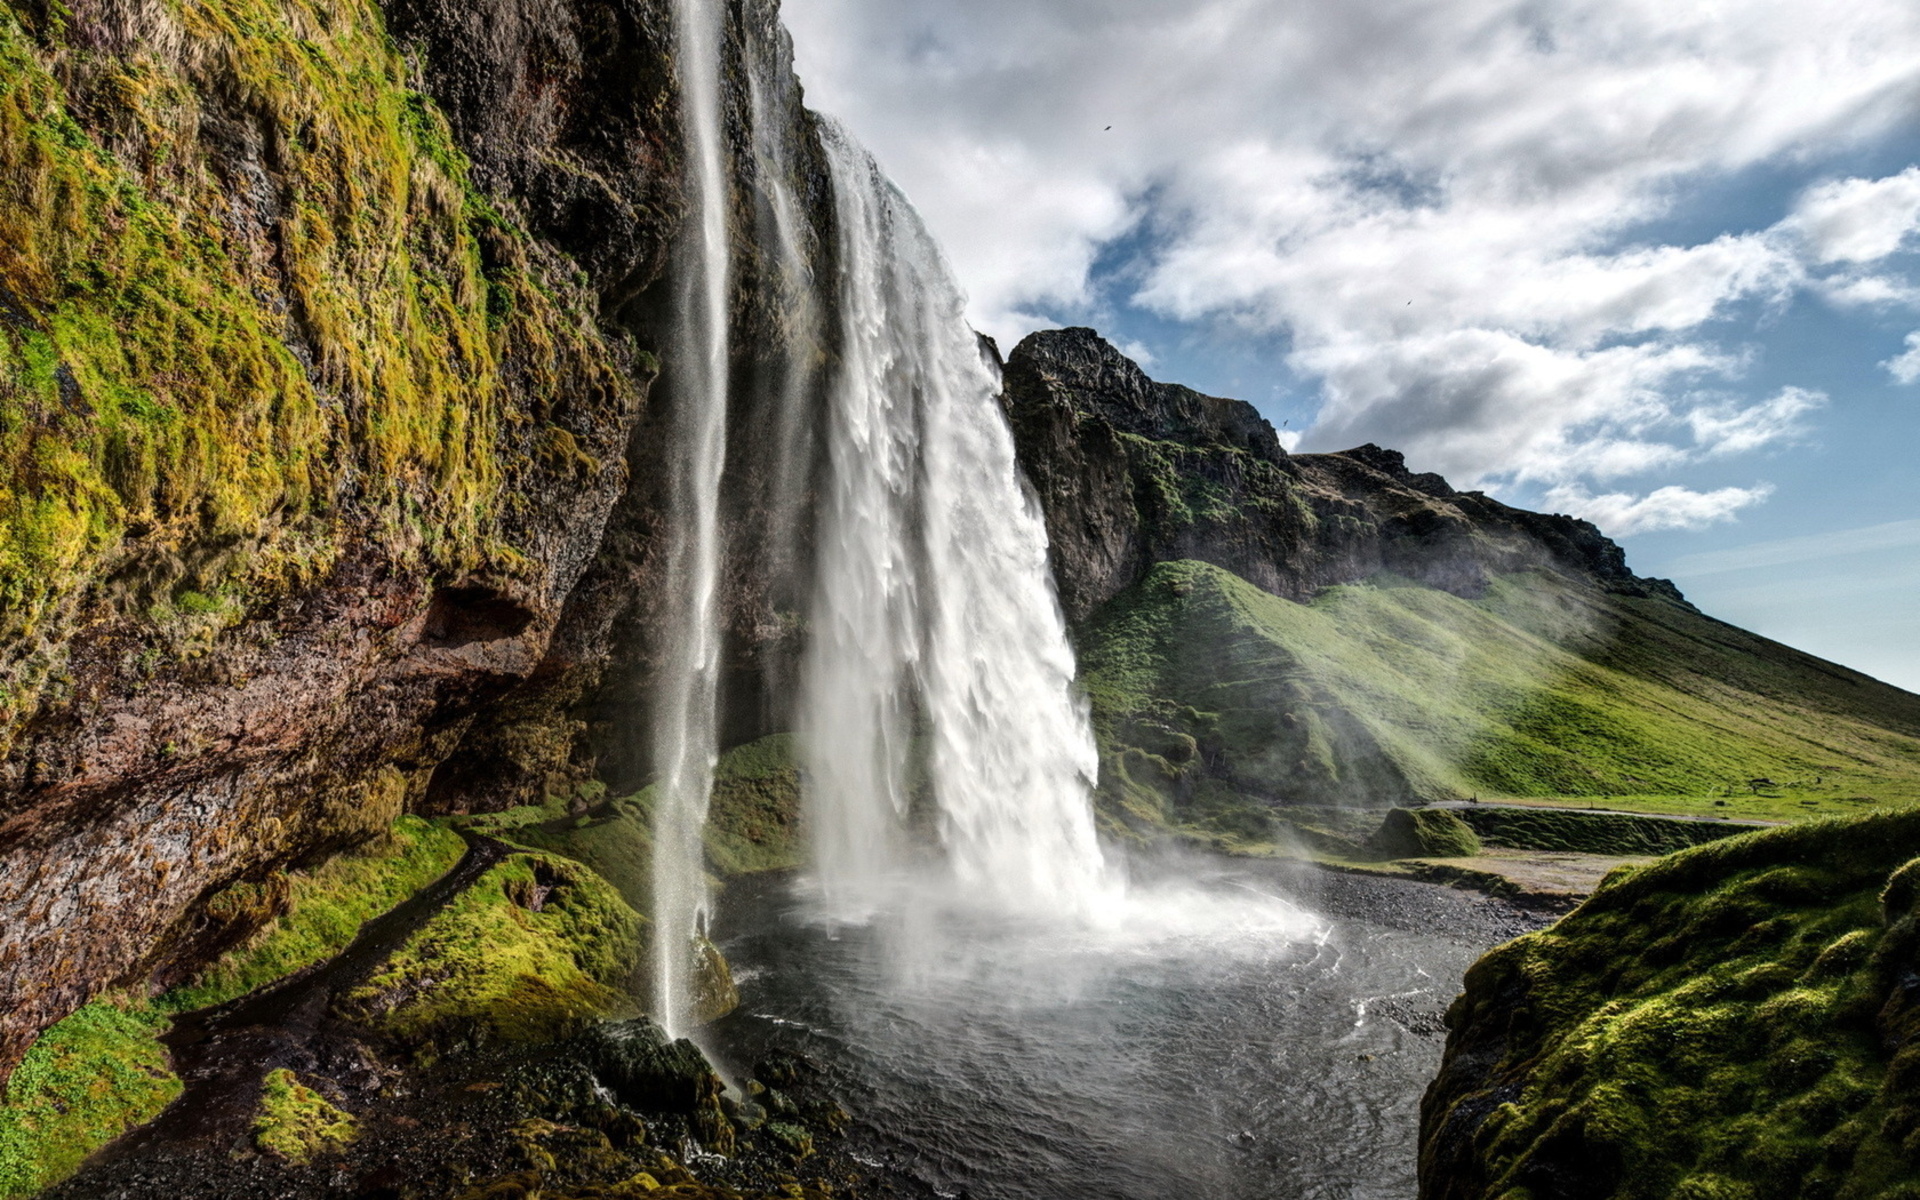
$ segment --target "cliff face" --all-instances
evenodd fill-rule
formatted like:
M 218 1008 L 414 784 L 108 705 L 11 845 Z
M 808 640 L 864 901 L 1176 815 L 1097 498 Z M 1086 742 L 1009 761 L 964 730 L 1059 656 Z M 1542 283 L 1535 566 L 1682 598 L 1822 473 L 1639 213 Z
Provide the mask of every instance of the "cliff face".
M 1494 575 L 1544 567 L 1631 594 L 1679 597 L 1668 583 L 1633 577 L 1620 550 L 1587 521 L 1518 510 L 1475 492 L 1458 493 L 1437 475 L 1410 473 L 1400 453 L 1369 445 L 1338 454 L 1290 455 L 1251 405 L 1155 382 L 1090 329 L 1065 329 L 1032 334 L 1013 351 L 1005 366 L 1006 398 L 1022 461 L 1045 507 L 1058 586 L 1070 620 L 1078 623 L 1160 562 L 1191 558 L 1223 567 L 1276 595 L 1304 601 L 1326 588 L 1388 571 L 1462 596 L 1478 596 Z
M 676 76 L 667 4 L 262 0 L 40 6 L 27 0 L 0 18 L 0 669 L 0 995 L 0 1078 L 39 1031 L 108 986 L 169 984 L 245 933 L 203 915 L 222 890 L 363 840 L 404 812 L 502 806 L 578 782 L 601 754 L 645 772 L 624 731 L 645 717 L 635 678 L 645 670 L 666 415 L 677 402 L 670 373 L 650 406 L 672 295 L 670 244 L 683 217 Z M 776 181 L 800 198 L 811 229 L 828 219 L 818 152 L 771 5 L 748 3 L 728 29 L 736 226 L 751 235 Z M 743 330 L 737 420 L 809 402 L 805 381 L 770 379 L 824 353 L 825 335 L 783 326 L 822 251 L 802 229 L 803 269 L 772 261 L 745 235 L 734 304 Z M 763 730 L 792 622 L 779 618 L 792 555 L 744 554 L 726 595 L 741 738 Z M 758 517 L 786 446 L 733 460 L 728 521 L 743 544 L 768 532 Z

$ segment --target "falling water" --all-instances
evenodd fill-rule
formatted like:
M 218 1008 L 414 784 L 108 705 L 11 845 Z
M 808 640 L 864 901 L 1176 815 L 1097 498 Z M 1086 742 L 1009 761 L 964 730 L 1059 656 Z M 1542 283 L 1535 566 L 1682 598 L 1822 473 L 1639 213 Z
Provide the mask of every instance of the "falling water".
M 784 28 L 775 22 L 749 37 L 747 78 L 756 176 L 762 201 L 756 223 L 756 241 L 770 249 L 778 276 L 773 285 L 784 320 L 784 345 L 775 382 L 770 437 L 776 450 L 768 509 L 768 578 L 782 585 L 794 578 L 804 519 L 805 494 L 813 461 L 810 416 L 822 330 L 804 218 L 794 193 L 793 145 L 803 112 L 790 69 L 791 55 Z
M 1101 893 L 1105 874 L 1088 804 L 1097 758 L 1084 706 L 1073 691 L 1074 663 L 1050 580 L 1043 523 L 1017 472 L 1011 436 L 997 401 L 998 381 L 965 320 L 963 299 L 915 211 L 844 131 L 828 122 L 823 132 L 831 164 L 839 224 L 841 360 L 830 390 L 827 488 L 820 517 L 818 575 L 801 708 L 817 875 L 830 912 L 844 919 L 861 919 L 888 902 L 904 879 L 923 893 L 929 881 L 908 830 L 930 815 L 952 893 L 1012 911 L 1056 914 L 1091 908 Z
M 676 454 L 669 456 L 667 607 L 653 750 L 659 773 L 653 848 L 653 995 L 657 1018 L 676 1037 L 693 1024 L 692 972 L 709 905 L 702 841 L 716 758 L 717 689 L 720 654 L 717 596 L 721 554 L 718 513 L 720 482 L 725 462 L 730 252 L 727 231 L 727 174 L 720 119 L 721 13 L 716 0 L 675 0 L 674 17 L 682 79 L 688 184 L 699 237 L 682 255 L 674 372 Z

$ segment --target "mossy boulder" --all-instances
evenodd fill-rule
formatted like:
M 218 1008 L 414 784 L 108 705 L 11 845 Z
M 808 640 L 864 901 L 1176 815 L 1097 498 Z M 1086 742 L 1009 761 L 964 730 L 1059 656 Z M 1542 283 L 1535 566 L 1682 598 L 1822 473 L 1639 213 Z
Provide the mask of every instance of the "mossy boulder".
M 1475 964 L 1449 1015 L 1446 1062 L 1423 1102 L 1421 1175 L 1423 1200 L 1565 1195 L 1615 1200 L 1677 1196 L 1740 1196 L 1755 1200 L 1890 1200 L 1920 1180 L 1920 924 L 1912 909 L 1920 867 L 1920 813 L 1901 812 L 1743 835 L 1614 873 L 1582 907 L 1555 926 L 1502 947 Z
M 294 1164 L 305 1165 L 319 1156 L 344 1150 L 358 1135 L 358 1122 L 304 1082 L 291 1070 L 281 1069 L 270 1072 L 264 1080 L 260 1109 L 253 1126 L 253 1142 L 257 1149 Z
M 731 1153 L 735 1134 L 720 1102 L 725 1085 L 699 1048 L 685 1038 L 671 1040 L 655 1022 L 642 1018 L 601 1025 L 583 1038 L 582 1047 L 599 1080 L 623 1103 L 645 1111 L 670 1113 L 686 1117 L 703 1144 L 719 1153 Z
M 633 986 L 643 946 L 644 921 L 606 881 L 580 863 L 550 854 L 515 854 L 494 867 L 438 914 L 376 973 L 337 1002 L 339 1013 L 402 1047 L 428 1053 L 489 1041 L 541 1042 L 561 1039 L 599 1019 L 634 1015 L 637 1010 Z
M 1470 857 L 1481 853 L 1481 843 L 1473 828 L 1452 811 L 1441 809 L 1412 809 L 1396 808 L 1389 811 L 1368 844 L 1370 850 L 1386 859 Z

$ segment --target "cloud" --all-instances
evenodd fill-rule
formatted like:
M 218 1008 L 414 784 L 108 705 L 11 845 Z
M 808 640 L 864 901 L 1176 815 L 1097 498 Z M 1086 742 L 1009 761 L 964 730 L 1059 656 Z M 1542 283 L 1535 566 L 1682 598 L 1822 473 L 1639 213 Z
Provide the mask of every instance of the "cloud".
M 1895 175 L 1875 180 L 1852 178 L 1819 185 L 1802 196 L 1788 224 L 1805 239 L 1814 264 L 1875 262 L 1899 251 L 1907 238 L 1920 228 L 1920 165 Z
M 1742 407 L 1734 403 L 1707 403 L 1693 409 L 1685 415 L 1697 444 L 1711 457 L 1749 452 L 1779 441 L 1794 440 L 1806 432 L 1801 418 L 1829 404 L 1826 393 L 1788 386 L 1767 402 Z
M 1547 495 L 1548 504 L 1589 520 L 1615 537 L 1673 529 L 1696 530 L 1734 519 L 1740 510 L 1763 501 L 1771 494 L 1771 487 L 1763 484 L 1753 488 L 1726 487 L 1705 493 L 1670 484 L 1641 497 L 1621 492 L 1589 495 L 1575 485 L 1554 490 Z
M 1779 567 L 1861 553 L 1876 553 L 1920 547 L 1920 520 L 1904 520 L 1817 535 L 1778 539 L 1725 550 L 1709 551 L 1682 556 L 1668 564 L 1668 569 L 1678 574 L 1701 576 L 1756 569 Z
M 1643 236 L 1705 180 L 1866 144 L 1908 118 L 1920 100 L 1920 6 L 1901 0 L 1810 7 L 1801 0 L 1731 0 L 1711 7 L 1650 0 L 1052 0 L 973 0 L 785 0 L 810 101 L 847 119 L 921 208 L 972 295 L 974 321 L 1009 344 L 1035 325 L 1100 320 L 1103 306 L 1134 305 L 1169 321 L 1283 336 L 1293 372 L 1320 386 L 1321 412 L 1301 444 L 1323 450 L 1379 440 L 1465 485 L 1598 485 L 1752 450 L 1799 435 L 1818 404 L 1809 390 L 1735 400 L 1747 351 L 1724 343 L 1730 315 L 1779 307 L 1810 288 L 1837 306 L 1909 304 L 1919 292 L 1887 264 L 1920 221 L 1920 167 L 1878 179 L 1832 179 L 1805 190 L 1768 228 L 1665 240 Z M 1658 489 L 1638 498 L 1611 490 L 1587 499 L 1643 529 L 1716 519 L 1760 498 L 1762 489 Z
M 1885 369 L 1901 384 L 1912 384 L 1920 381 L 1920 330 L 1906 336 L 1904 352 L 1879 364 Z

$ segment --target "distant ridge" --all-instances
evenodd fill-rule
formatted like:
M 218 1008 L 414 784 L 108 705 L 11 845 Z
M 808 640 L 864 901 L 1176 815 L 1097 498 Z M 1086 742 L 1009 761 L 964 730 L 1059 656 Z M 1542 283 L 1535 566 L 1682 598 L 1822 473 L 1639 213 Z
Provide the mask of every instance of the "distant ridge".
M 1006 360 L 1006 398 L 1023 464 L 1045 507 L 1057 581 L 1076 634 L 1104 754 L 1102 802 L 1110 822 L 1180 825 L 1243 841 L 1261 841 L 1287 806 L 1406 803 L 1471 797 L 1554 798 L 1663 811 L 1790 818 L 1920 800 L 1920 697 L 1700 614 L 1668 581 L 1635 576 L 1618 546 L 1585 520 L 1528 512 L 1408 470 L 1400 453 L 1370 445 L 1335 454 L 1290 455 L 1250 405 L 1155 382 L 1090 329 L 1065 329 L 1029 336 Z

